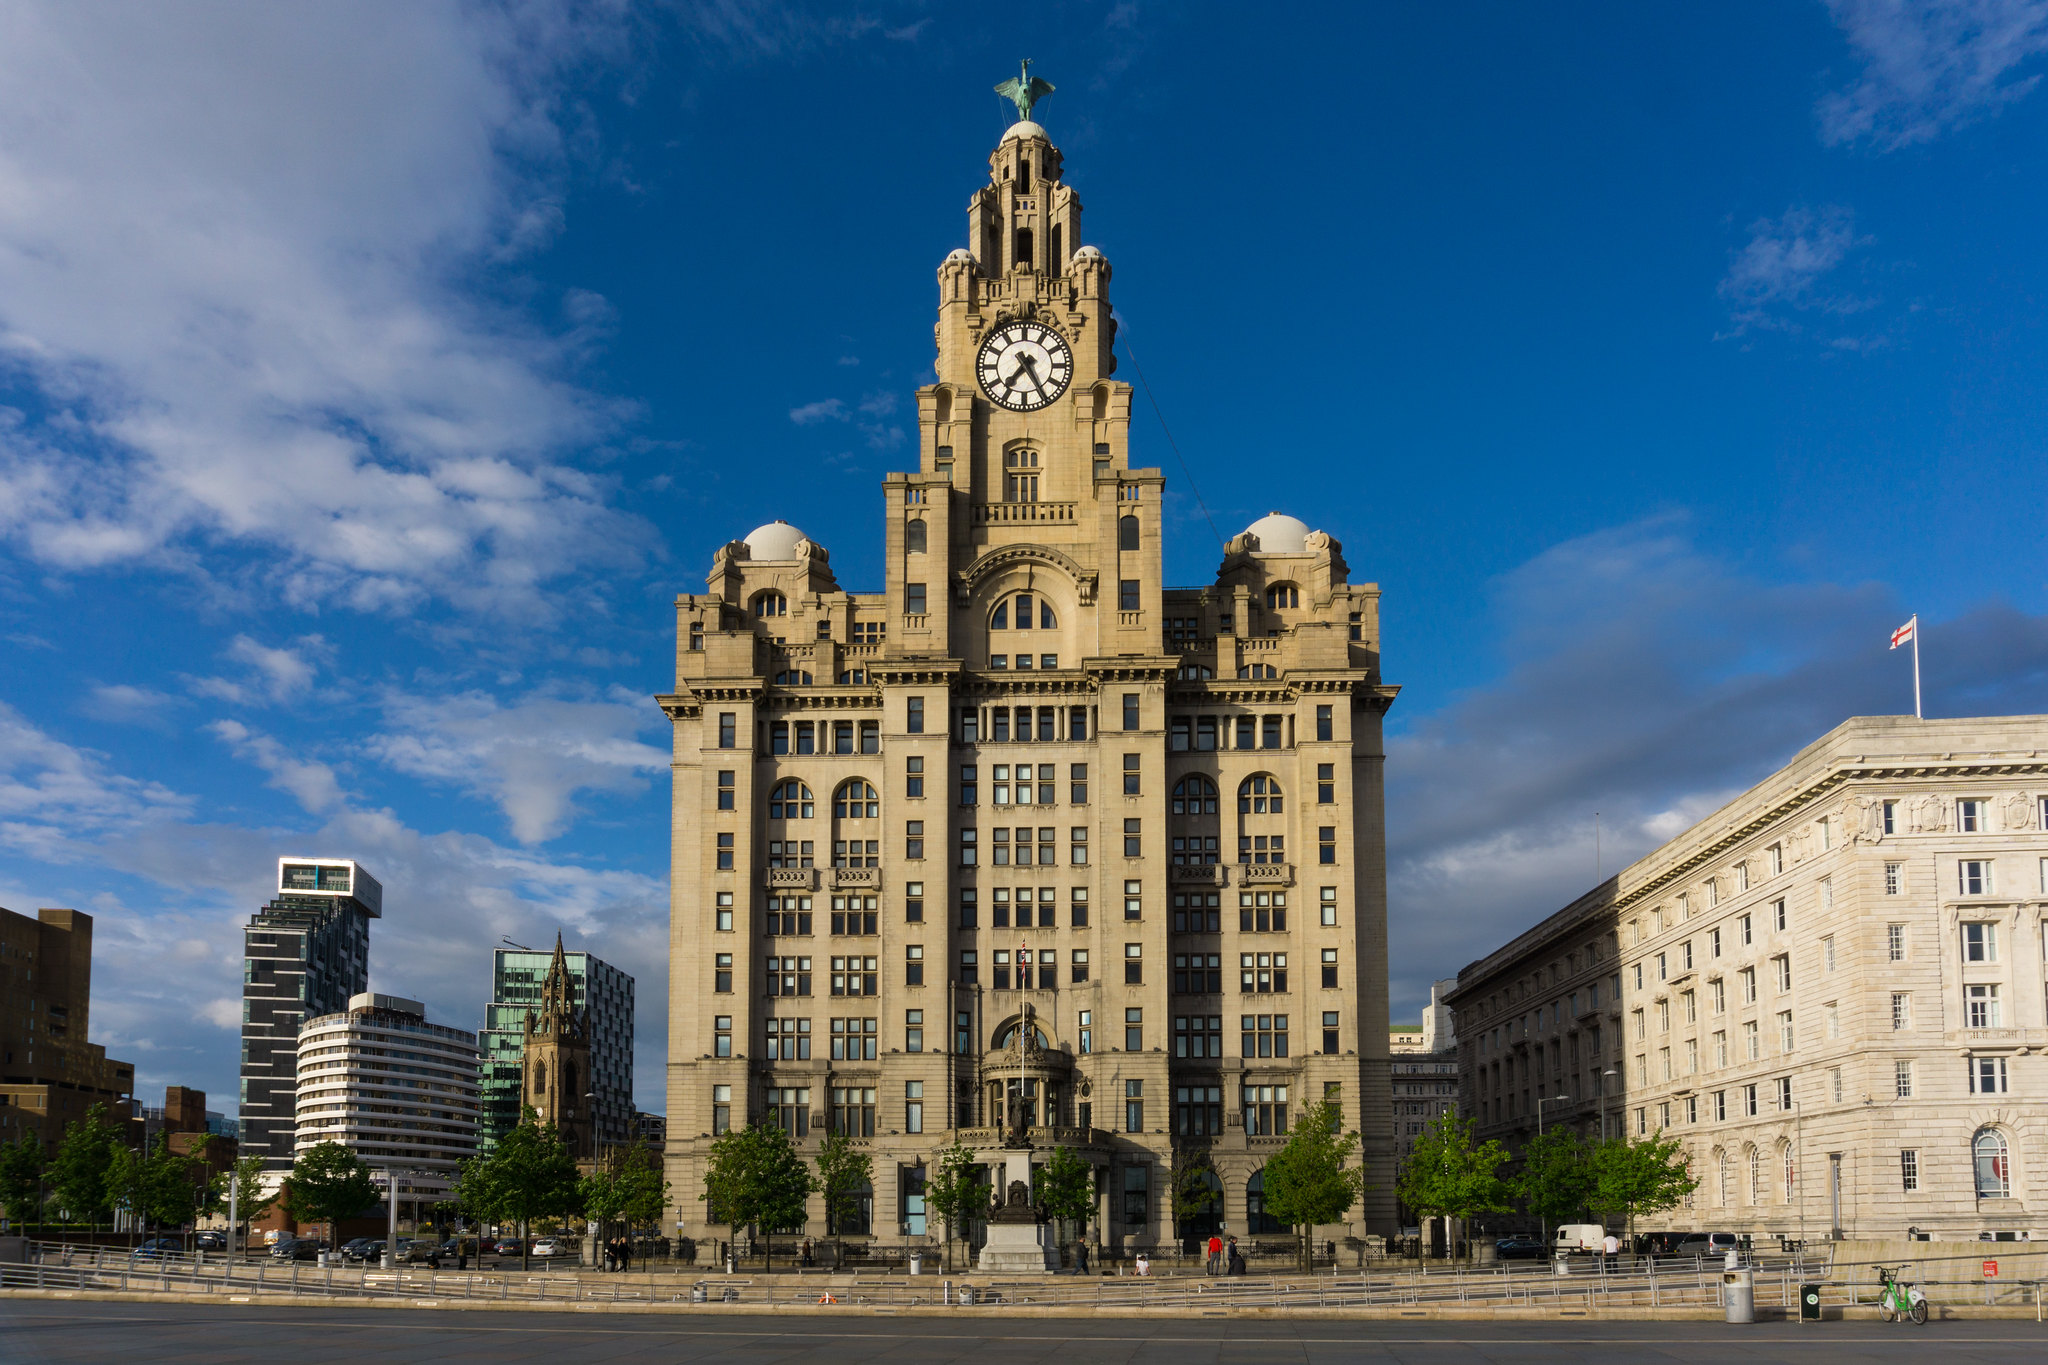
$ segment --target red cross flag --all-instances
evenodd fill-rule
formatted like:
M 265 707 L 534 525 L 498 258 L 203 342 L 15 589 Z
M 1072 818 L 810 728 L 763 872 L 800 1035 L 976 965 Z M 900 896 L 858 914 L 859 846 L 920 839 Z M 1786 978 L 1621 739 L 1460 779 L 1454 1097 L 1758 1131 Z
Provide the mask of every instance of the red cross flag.
M 1895 629 L 1891 636 L 1890 648 L 1896 649 L 1915 640 L 1917 621 L 1917 615 L 1906 623 Z

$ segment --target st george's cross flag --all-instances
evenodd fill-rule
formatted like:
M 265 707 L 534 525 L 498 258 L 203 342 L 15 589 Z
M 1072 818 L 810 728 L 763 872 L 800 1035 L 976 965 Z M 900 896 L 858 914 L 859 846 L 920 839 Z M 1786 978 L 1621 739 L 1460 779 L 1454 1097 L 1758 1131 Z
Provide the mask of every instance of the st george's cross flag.
M 1907 622 L 1894 630 L 1891 636 L 1890 648 L 1896 649 L 1905 644 L 1914 642 L 1916 635 L 1917 615 Z

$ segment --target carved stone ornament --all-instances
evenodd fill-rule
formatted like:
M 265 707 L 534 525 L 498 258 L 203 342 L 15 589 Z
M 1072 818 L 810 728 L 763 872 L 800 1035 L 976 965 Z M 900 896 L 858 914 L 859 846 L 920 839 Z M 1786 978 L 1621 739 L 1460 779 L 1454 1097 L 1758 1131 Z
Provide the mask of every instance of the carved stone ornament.
M 2033 827 L 2031 803 L 2024 793 L 2012 793 L 2002 802 L 2002 823 L 2005 830 L 2011 832 L 2030 831 Z
M 1947 802 L 1941 797 L 1930 794 L 1920 796 L 1911 802 L 1909 808 L 1909 828 L 1916 833 L 1934 833 L 1945 832 L 1947 828 Z
M 989 1223 L 1012 1224 L 1032 1224 L 1042 1221 L 1031 1202 L 1029 1186 L 1023 1181 L 1014 1180 L 1008 1183 L 1006 1197 L 994 1206 L 988 1218 Z
M 1846 802 L 1843 813 L 1843 820 L 1852 844 L 1864 842 L 1877 843 L 1882 839 L 1881 804 L 1866 796 L 1859 795 Z

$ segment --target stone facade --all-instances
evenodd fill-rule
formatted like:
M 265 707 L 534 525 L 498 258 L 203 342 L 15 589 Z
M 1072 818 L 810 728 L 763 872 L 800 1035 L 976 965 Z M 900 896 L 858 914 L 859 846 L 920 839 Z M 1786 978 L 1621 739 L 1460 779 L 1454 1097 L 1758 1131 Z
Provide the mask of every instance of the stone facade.
M 1702 1186 L 1670 1224 L 1791 1237 L 2016 1236 L 2048 1230 L 2048 1076 L 2043 914 L 2048 907 L 2048 716 L 1945 720 L 1866 716 L 1843 723 L 1762 782 L 1505 947 L 1461 971 L 1451 1002 L 1458 1014 L 1467 1106 L 1485 1135 L 1518 1141 L 1533 1130 L 1534 1098 L 1561 1095 L 1544 1116 L 1589 1132 L 1667 1133 L 1682 1138 Z
M 72 909 L 44 908 L 33 918 L 0 907 L 0 1143 L 12 1143 L 27 1135 L 37 1137 L 47 1151 L 54 1151 L 68 1125 L 82 1120 L 92 1105 L 102 1104 L 115 1124 L 130 1119 L 134 1089 L 134 1064 L 107 1058 L 104 1046 L 88 1041 L 93 917 Z
M 1093 1234 L 1117 1245 L 1160 1245 L 1175 1235 L 1164 1191 L 1175 1144 L 1207 1147 L 1224 1184 L 1221 1218 L 1234 1232 L 1254 1225 L 1258 1169 L 1304 1101 L 1337 1094 L 1375 1169 L 1389 1168 L 1381 722 L 1396 692 L 1379 678 L 1378 588 L 1351 583 L 1339 543 L 1289 516 L 1269 515 L 1232 541 L 1212 585 L 1170 589 L 1160 580 L 1163 475 L 1129 461 L 1130 387 L 1115 380 L 1109 262 L 1079 241 L 1081 205 L 1043 128 L 1020 122 L 1004 136 L 969 210 L 969 244 L 939 267 L 936 382 L 919 390 L 919 466 L 883 480 L 887 581 L 881 593 L 843 591 L 822 545 L 778 522 L 717 550 L 705 594 L 679 597 L 676 691 L 658 700 L 675 725 L 668 1164 L 677 1221 L 700 1227 L 703 1158 L 714 1132 L 755 1119 L 784 1123 L 807 1150 L 836 1125 L 870 1145 L 876 1170 L 871 1212 L 853 1222 L 884 1241 L 927 1234 L 919 1183 L 935 1152 L 960 1139 L 996 1161 L 997 1126 L 1020 1094 L 1038 1152 L 1067 1144 L 1101 1169 L 1108 1195 Z M 1349 1230 L 1392 1230 L 1391 1179 L 1379 1179 Z
M 588 1012 L 577 1004 L 576 981 L 570 970 L 560 935 L 536 1007 L 527 1011 L 522 1030 L 522 1078 L 523 1106 L 534 1109 L 537 1123 L 555 1126 L 570 1154 L 579 1161 L 593 1161 L 599 1152 L 599 1131 L 595 1120 L 592 1057 Z

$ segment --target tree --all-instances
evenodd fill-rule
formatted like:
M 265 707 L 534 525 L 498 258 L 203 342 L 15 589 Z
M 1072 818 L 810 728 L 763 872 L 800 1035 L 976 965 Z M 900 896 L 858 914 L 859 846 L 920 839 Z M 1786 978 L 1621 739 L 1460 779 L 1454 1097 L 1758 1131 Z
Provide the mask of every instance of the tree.
M 523 1270 L 530 1268 L 530 1227 L 533 1219 L 568 1216 L 581 1210 L 582 1179 L 556 1125 L 539 1123 L 536 1111 L 529 1106 L 523 1109 L 522 1121 L 498 1143 L 492 1154 L 465 1162 L 458 1184 L 463 1204 L 480 1217 L 519 1224 Z
M 1575 1130 L 1555 1125 L 1526 1144 L 1521 1151 L 1522 1168 L 1510 1184 L 1527 1209 L 1549 1224 L 1572 1221 L 1590 1206 L 1594 1183 L 1593 1152 Z
M 365 1213 L 378 1202 L 378 1190 L 372 1179 L 371 1168 L 344 1144 L 328 1140 L 299 1153 L 283 1190 L 283 1207 L 299 1223 L 327 1223 L 329 1240 L 337 1242 L 339 1221 Z
M 117 1152 L 124 1149 L 119 1127 L 109 1120 L 104 1104 L 92 1104 L 83 1119 L 69 1124 L 48 1170 L 56 1203 L 72 1220 L 84 1219 L 90 1226 L 111 1213 L 115 1198 L 108 1185 L 108 1176 Z
M 263 1193 L 264 1157 L 253 1155 L 236 1158 L 228 1175 L 235 1185 L 233 1201 L 238 1222 L 237 1230 L 244 1230 L 240 1245 L 246 1245 L 246 1227 L 277 1203 L 282 1194 L 282 1187 L 272 1187 L 269 1193 Z
M 1496 1172 L 1510 1155 L 1494 1140 L 1474 1146 L 1474 1122 L 1444 1113 L 1427 1125 L 1397 1183 L 1397 1196 L 1420 1216 L 1441 1216 L 1465 1220 L 1481 1213 L 1508 1211 L 1510 1190 Z
M 1270 1216 L 1299 1229 L 1304 1269 L 1312 1268 L 1312 1241 L 1314 1226 L 1341 1220 L 1364 1191 L 1364 1166 L 1346 1167 L 1346 1159 L 1362 1145 L 1358 1132 L 1340 1133 L 1342 1113 L 1337 1103 L 1328 1098 L 1311 1103 L 1302 1110 L 1286 1144 L 1264 1166 L 1264 1205 Z
M 1207 1209 L 1221 1202 L 1221 1194 L 1207 1146 L 1176 1146 L 1173 1150 L 1169 1181 L 1169 1199 L 1177 1234 L 1187 1224 L 1200 1217 Z
M 600 1168 L 580 1180 L 580 1203 L 586 1215 L 600 1223 L 600 1236 L 614 1220 L 625 1223 L 629 1232 L 634 1225 L 658 1221 L 666 1202 L 668 1183 L 662 1178 L 659 1155 L 637 1140 L 629 1146 L 613 1148 Z
M 44 1188 L 44 1179 L 48 1163 L 39 1136 L 32 1133 L 24 1133 L 14 1142 L 0 1145 L 0 1206 L 15 1223 L 22 1223 L 40 1214 Z
M 868 1152 L 856 1147 L 849 1135 L 834 1133 L 827 1136 L 822 1143 L 816 1160 L 817 1172 L 816 1186 L 824 1198 L 828 1234 L 839 1235 L 844 1223 L 859 1213 L 861 1193 L 872 1189 L 872 1159 Z
M 1635 1218 L 1640 1214 L 1654 1214 L 1673 1208 L 1697 1189 L 1700 1182 L 1691 1172 L 1689 1159 L 1678 1139 L 1664 1139 L 1661 1129 L 1638 1142 L 1624 1135 L 1596 1145 L 1592 1159 L 1593 1186 L 1588 1203 L 1605 1213 L 1622 1215 L 1632 1238 Z
M 707 1203 L 707 1221 L 727 1223 L 736 1244 L 740 1226 L 752 1224 L 762 1231 L 768 1255 L 772 1258 L 772 1232 L 800 1228 L 807 1217 L 807 1200 L 817 1186 L 811 1171 L 782 1127 L 771 1124 L 755 1124 L 743 1129 L 731 1129 L 713 1140 L 701 1199 Z
M 975 1215 L 985 1210 L 985 1198 L 977 1152 L 957 1142 L 953 1146 L 938 1153 L 934 1175 L 928 1180 L 926 1192 L 927 1208 L 945 1221 L 948 1231 L 946 1245 L 948 1269 L 953 1240 L 969 1232 Z
M 1087 1223 L 1096 1206 L 1095 1168 L 1066 1147 L 1056 1147 L 1044 1166 L 1034 1172 L 1035 1200 L 1049 1217 L 1077 1224 L 1081 1240 L 1085 1240 Z

